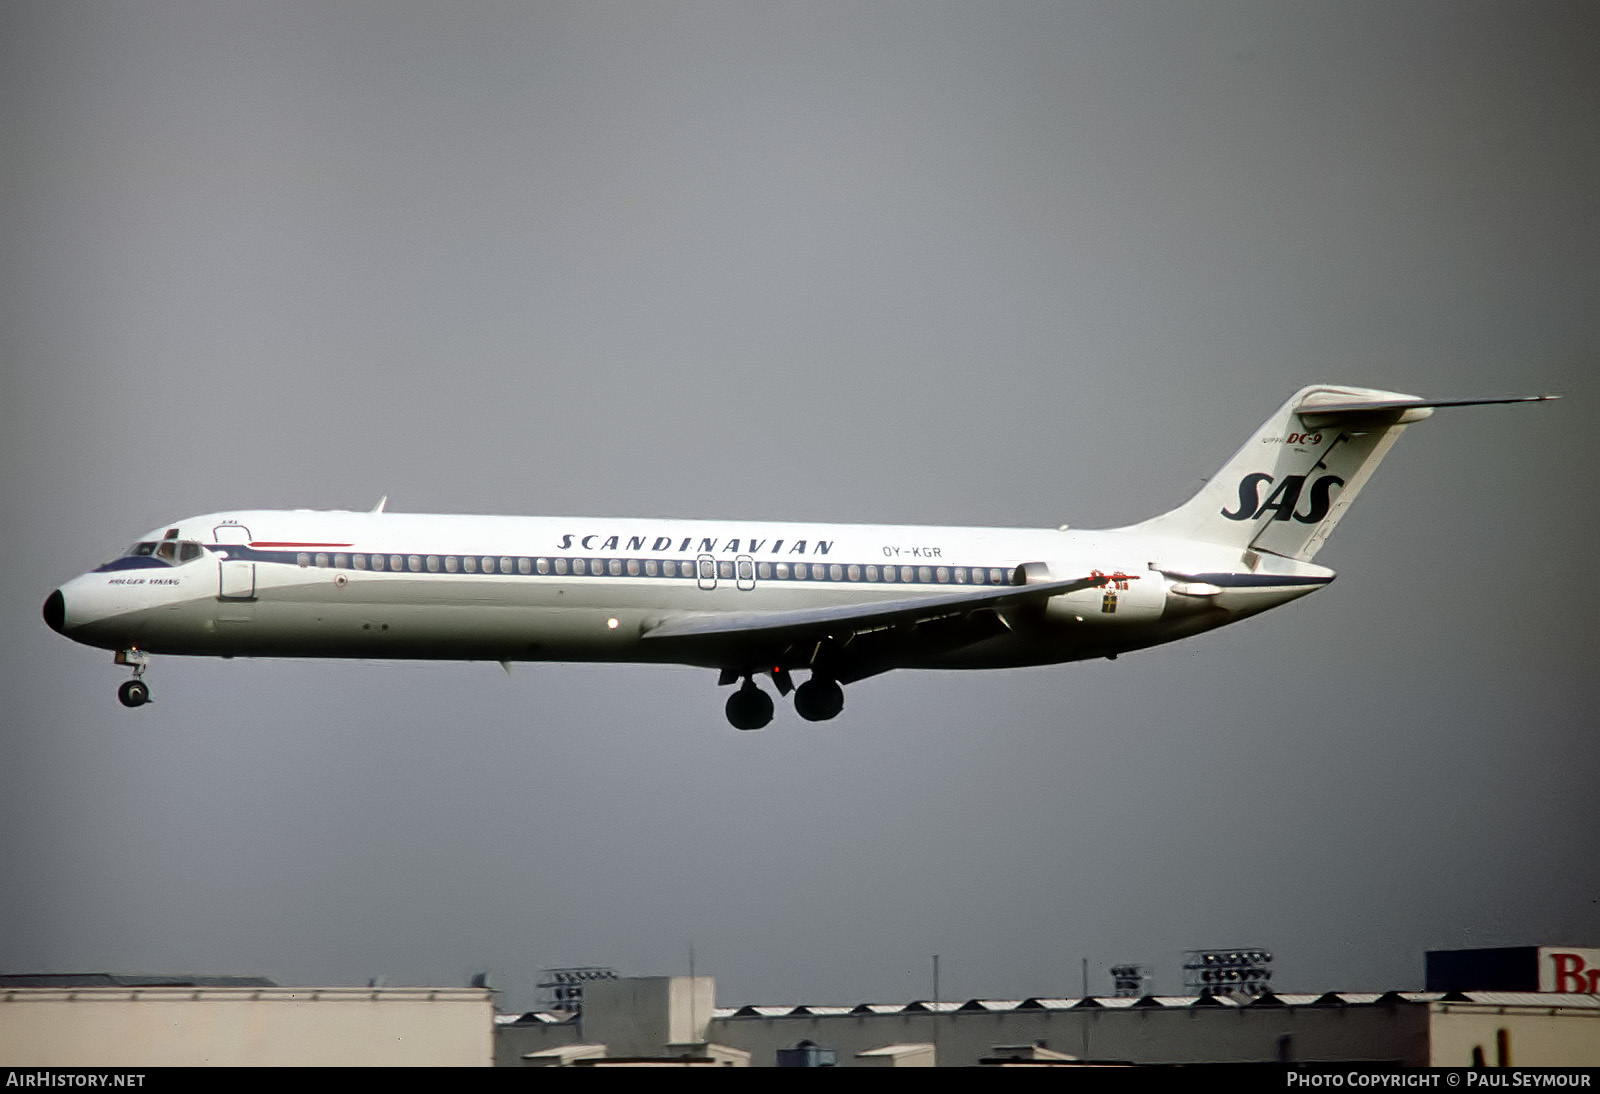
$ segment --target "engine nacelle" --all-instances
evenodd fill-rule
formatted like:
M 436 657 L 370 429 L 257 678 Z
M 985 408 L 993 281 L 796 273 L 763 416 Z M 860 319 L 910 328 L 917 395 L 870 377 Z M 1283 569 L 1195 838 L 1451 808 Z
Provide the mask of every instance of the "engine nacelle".
M 1129 621 L 1142 622 L 1157 619 L 1162 615 L 1166 602 L 1166 582 L 1162 575 L 1153 571 L 1108 567 L 1090 573 L 1107 578 L 1103 585 L 1051 597 L 1046 603 L 1045 616 L 1049 622 L 1081 624 L 1110 624 Z M 1052 573 L 1050 567 L 1043 563 L 1025 563 L 1018 568 L 1024 584 L 1039 584 L 1062 579 Z

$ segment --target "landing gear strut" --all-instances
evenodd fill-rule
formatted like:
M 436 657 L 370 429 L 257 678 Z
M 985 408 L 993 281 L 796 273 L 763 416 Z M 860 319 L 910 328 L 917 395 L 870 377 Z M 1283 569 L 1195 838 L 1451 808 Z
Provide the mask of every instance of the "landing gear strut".
M 729 697 L 725 709 L 728 720 L 736 728 L 742 730 L 761 729 L 771 722 L 774 710 L 773 699 L 747 676 L 743 685 Z
M 795 710 L 803 719 L 814 722 L 832 719 L 841 712 L 844 704 L 844 695 L 841 686 L 834 680 L 813 676 L 796 689 L 794 697 Z
M 134 678 L 123 683 L 118 690 L 118 699 L 125 707 L 134 708 L 150 702 L 150 689 L 141 679 L 149 660 L 148 654 L 136 649 L 117 651 L 114 663 L 133 666 Z

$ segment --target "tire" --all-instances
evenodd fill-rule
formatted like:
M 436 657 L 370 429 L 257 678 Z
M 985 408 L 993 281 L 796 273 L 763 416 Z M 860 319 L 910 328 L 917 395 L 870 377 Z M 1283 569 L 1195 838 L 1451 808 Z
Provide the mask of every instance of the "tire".
M 754 730 L 764 728 L 773 719 L 774 705 L 771 697 L 751 682 L 735 691 L 729 698 L 725 707 L 725 713 L 731 725 L 740 730 Z
M 814 722 L 830 720 L 842 711 L 844 703 L 843 690 L 835 681 L 813 677 L 796 689 L 794 701 L 796 712 L 805 720 Z

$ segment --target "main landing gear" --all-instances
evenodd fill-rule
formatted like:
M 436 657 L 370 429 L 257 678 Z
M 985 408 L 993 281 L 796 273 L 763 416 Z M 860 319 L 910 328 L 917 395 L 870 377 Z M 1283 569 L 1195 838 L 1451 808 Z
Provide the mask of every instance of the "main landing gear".
M 772 719 L 774 712 L 774 701 L 747 676 L 743 685 L 729 697 L 725 709 L 728 720 L 736 728 L 742 730 L 752 730 L 764 728 Z
M 118 699 L 125 707 L 134 708 L 150 702 L 150 689 L 141 678 L 149 662 L 149 655 L 137 649 L 117 651 L 114 662 L 120 665 L 132 665 L 134 670 L 134 678 L 123 683 L 118 690 Z
M 841 686 L 833 680 L 814 676 L 796 689 L 794 700 L 795 710 L 803 719 L 814 722 L 832 719 L 842 711 L 844 703 L 844 694 Z
M 843 689 L 835 680 L 815 675 L 797 688 L 792 688 L 787 670 L 775 670 L 772 675 L 781 695 L 793 690 L 795 710 L 805 720 L 815 722 L 832 719 L 842 711 L 844 703 Z M 774 712 L 774 703 L 771 697 L 755 683 L 751 674 L 743 674 L 743 683 L 727 700 L 725 712 L 730 724 L 741 730 L 762 729 L 771 722 Z M 739 677 L 734 672 L 726 671 L 722 682 L 726 685 Z

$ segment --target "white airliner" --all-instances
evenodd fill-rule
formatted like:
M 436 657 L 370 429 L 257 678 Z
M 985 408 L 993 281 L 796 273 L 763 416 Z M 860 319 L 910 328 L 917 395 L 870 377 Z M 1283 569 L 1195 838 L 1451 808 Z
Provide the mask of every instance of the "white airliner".
M 1440 407 L 1543 400 L 1555 396 L 1438 400 L 1360 388 L 1319 385 L 1304 388 L 1274 413 L 1195 496 L 1177 509 L 1129 527 L 1098 531 L 633 519 L 399 514 L 385 511 L 230 511 L 185 519 L 143 535 L 124 555 L 70 581 L 48 596 L 42 614 L 52 629 L 85 644 L 112 650 L 134 673 L 117 694 L 131 708 L 150 701 L 143 675 L 150 654 L 223 656 L 676 663 L 720 670 L 722 685 L 739 683 L 725 705 L 728 719 L 738 729 L 762 728 L 773 718 L 773 700 L 755 681 L 764 676 L 808 721 L 831 719 L 843 709 L 843 685 L 898 668 L 981 669 L 1109 658 L 1232 623 L 1321 589 L 1336 576 L 1311 560 L 1401 432 Z

